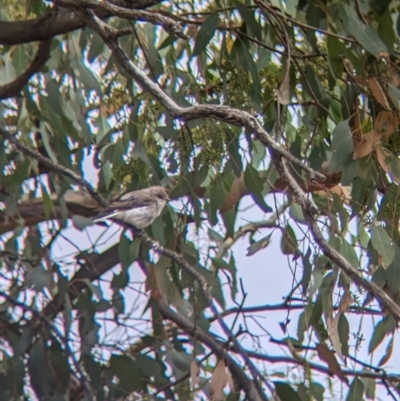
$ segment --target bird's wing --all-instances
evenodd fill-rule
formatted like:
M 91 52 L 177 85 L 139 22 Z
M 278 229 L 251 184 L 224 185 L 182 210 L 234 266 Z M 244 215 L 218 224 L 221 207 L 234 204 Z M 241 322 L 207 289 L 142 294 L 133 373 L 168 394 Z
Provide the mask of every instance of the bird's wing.
M 151 195 L 142 193 L 140 194 L 131 193 L 127 193 L 118 200 L 114 201 L 109 207 L 105 209 L 105 212 L 112 212 L 117 210 L 122 211 L 143 207 L 148 206 L 154 204 L 155 200 Z

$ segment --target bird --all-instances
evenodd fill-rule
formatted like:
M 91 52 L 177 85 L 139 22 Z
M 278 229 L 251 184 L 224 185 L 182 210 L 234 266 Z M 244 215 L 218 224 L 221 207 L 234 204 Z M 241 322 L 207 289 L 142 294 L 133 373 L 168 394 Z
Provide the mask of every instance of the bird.
M 103 221 L 109 219 L 113 221 L 126 223 L 132 225 L 139 230 L 147 227 L 158 217 L 169 200 L 168 194 L 165 188 L 161 186 L 153 186 L 151 187 L 127 193 L 117 200 L 113 202 L 103 211 L 92 219 L 94 223 Z

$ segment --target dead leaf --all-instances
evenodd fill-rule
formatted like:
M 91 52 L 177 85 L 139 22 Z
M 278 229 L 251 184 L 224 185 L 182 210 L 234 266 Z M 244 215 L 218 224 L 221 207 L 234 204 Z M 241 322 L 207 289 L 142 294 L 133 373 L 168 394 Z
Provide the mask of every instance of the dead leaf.
M 367 83 L 367 79 L 365 78 L 354 75 L 354 71 L 355 71 L 354 67 L 352 63 L 349 59 L 345 58 L 346 59 L 343 59 L 344 66 L 347 73 L 355 82 L 361 85 L 365 85 Z
M 160 300 L 163 296 L 158 287 L 156 278 L 155 269 L 155 265 L 151 264 L 148 269 L 148 273 L 145 284 L 145 288 L 146 292 L 150 292 L 150 296 L 156 300 Z
M 375 131 L 371 131 L 367 133 L 362 135 L 360 140 L 359 141 L 355 141 L 354 146 L 354 150 L 353 159 L 355 159 L 367 156 L 367 155 L 371 154 L 374 149 L 377 142 L 381 139 L 381 135 L 377 134 Z
M 347 311 L 354 301 L 354 300 L 350 292 L 346 291 L 342 297 L 342 298 L 339 305 L 339 313 L 343 313 Z
M 393 153 L 386 149 L 380 146 L 377 146 L 376 151 L 376 156 L 379 163 L 383 169 L 389 176 L 392 180 L 398 184 L 400 184 L 400 163 L 397 157 Z
M 378 115 L 375 120 L 374 129 L 378 134 L 383 135 L 387 140 L 390 136 L 395 131 L 399 124 L 399 120 L 397 116 L 393 112 L 389 111 L 381 111 Z
M 221 212 L 225 212 L 233 208 L 248 192 L 244 182 L 244 174 L 242 173 L 240 177 L 235 179 L 232 184 L 228 194 L 222 207 L 221 208 Z
M 234 392 L 235 388 L 232 376 L 229 369 L 227 369 L 228 379 L 228 385 L 231 392 Z
M 195 358 L 193 358 L 190 365 L 190 372 L 191 386 L 193 391 L 200 383 L 200 375 L 199 377 L 200 372 L 198 364 Z
M 372 94 L 379 104 L 387 110 L 390 110 L 390 106 L 387 99 L 385 94 L 381 86 L 377 80 L 373 77 L 372 77 L 368 79 L 368 83 L 371 90 Z
M 333 315 L 329 315 L 326 320 L 327 320 L 327 330 L 331 341 L 335 351 L 339 358 L 343 361 L 344 361 L 344 359 L 341 348 L 341 344 L 339 336 L 338 327 L 338 321 L 340 316 L 339 312 L 334 319 Z
M 349 204 L 351 200 L 351 192 L 352 188 L 350 186 L 346 186 L 336 185 L 329 189 L 329 192 L 335 193 L 341 198 L 344 203 Z
M 339 379 L 347 384 L 349 384 L 348 378 L 345 376 L 343 372 L 338 363 L 334 354 L 325 344 L 321 343 L 318 343 L 316 347 L 318 356 L 323 361 L 327 363 L 329 371 L 334 375 L 336 375 Z
M 378 367 L 383 366 L 390 358 L 392 354 L 394 342 L 394 336 L 392 336 L 387 346 L 385 354 L 384 354 L 379 362 Z
M 283 105 L 286 105 L 290 103 L 290 76 L 289 69 L 290 65 L 288 64 L 286 68 L 285 75 L 284 79 L 278 91 L 277 92 L 277 98 L 279 103 Z
M 225 364 L 223 360 L 220 360 L 215 369 L 211 378 L 210 383 L 210 391 L 211 401 L 222 401 L 225 397 L 223 391 L 228 383 L 228 376 Z

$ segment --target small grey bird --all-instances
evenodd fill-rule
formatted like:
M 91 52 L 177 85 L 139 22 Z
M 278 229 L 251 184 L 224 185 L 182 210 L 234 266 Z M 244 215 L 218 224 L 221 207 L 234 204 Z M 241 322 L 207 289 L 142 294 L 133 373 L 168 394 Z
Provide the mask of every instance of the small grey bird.
M 160 215 L 168 200 L 169 200 L 168 195 L 164 187 L 160 186 L 155 186 L 131 192 L 124 195 L 119 199 L 111 203 L 109 207 L 92 220 L 95 222 L 99 222 L 108 219 L 124 222 L 132 225 L 139 229 L 147 227 Z

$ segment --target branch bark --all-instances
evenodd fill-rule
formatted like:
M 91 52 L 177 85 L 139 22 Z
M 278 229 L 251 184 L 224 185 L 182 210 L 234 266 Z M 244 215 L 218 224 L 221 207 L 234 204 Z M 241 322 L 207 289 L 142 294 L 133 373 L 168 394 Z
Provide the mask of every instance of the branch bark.
M 80 28 L 84 27 L 84 23 L 78 18 L 75 13 L 64 8 L 55 7 L 46 13 L 43 17 L 22 21 L 11 22 L 7 21 L 0 21 L 0 45 L 12 45 L 48 40 L 58 35 L 67 33 Z M 125 0 L 112 0 L 111 3 L 117 6 L 133 9 L 144 9 L 160 3 L 160 0 L 139 0 L 135 1 Z M 111 15 L 109 11 L 103 9 L 97 13 L 98 17 L 103 19 L 107 18 Z
M 50 49 L 51 39 L 47 39 L 47 40 L 40 42 L 36 55 L 32 63 L 25 72 L 20 75 L 13 81 L 7 84 L 0 86 L 0 100 L 6 99 L 12 97 L 18 96 L 23 88 L 28 82 L 32 76 L 40 70 L 49 58 L 49 53 Z
M 24 227 L 32 226 L 51 219 L 57 220 L 62 218 L 62 210 L 58 203 L 58 195 L 52 194 L 50 197 L 54 203 L 54 208 L 49 216 L 46 215 L 43 200 L 42 198 L 27 201 L 17 205 L 16 212 L 12 215 L 7 214 L 7 209 L 0 211 L 0 235 L 13 230 L 23 222 Z M 63 199 L 69 213 L 69 217 L 75 215 L 79 215 L 87 217 L 93 217 L 97 212 L 99 206 L 97 202 L 93 200 L 91 196 L 84 192 L 75 191 L 71 190 L 67 190 L 63 195 Z

